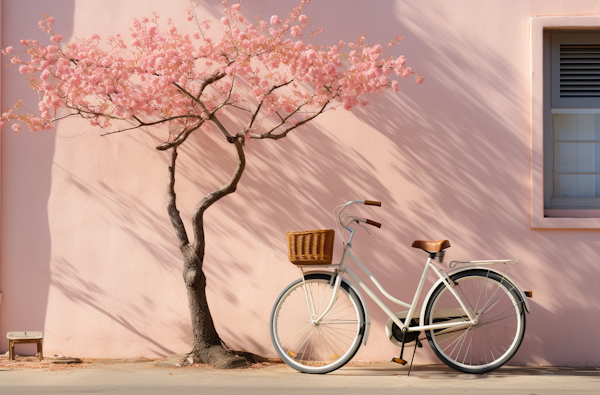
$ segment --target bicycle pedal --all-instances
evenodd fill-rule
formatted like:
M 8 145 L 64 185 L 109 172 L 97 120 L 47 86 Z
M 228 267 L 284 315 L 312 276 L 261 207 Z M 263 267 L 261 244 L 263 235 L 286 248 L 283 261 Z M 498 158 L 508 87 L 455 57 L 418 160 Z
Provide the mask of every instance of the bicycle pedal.
M 404 360 L 400 358 L 392 358 L 391 362 L 394 362 L 402 365 L 406 365 L 407 362 Z

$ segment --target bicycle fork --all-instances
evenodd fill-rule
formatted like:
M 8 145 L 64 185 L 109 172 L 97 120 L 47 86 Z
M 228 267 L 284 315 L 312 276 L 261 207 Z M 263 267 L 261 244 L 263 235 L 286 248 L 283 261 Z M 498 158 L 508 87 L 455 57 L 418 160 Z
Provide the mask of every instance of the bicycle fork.
M 316 316 L 319 312 L 321 305 L 317 306 L 315 303 L 315 299 L 312 294 L 312 290 L 306 285 L 303 273 L 303 287 L 307 304 L 312 324 L 318 325 L 331 311 L 338 297 L 338 293 L 341 286 L 343 275 L 340 270 L 336 270 L 332 275 L 332 278 L 329 284 L 333 283 L 332 289 L 333 288 L 329 303 L 324 311 L 318 317 Z M 319 303 L 322 304 L 323 300 Z

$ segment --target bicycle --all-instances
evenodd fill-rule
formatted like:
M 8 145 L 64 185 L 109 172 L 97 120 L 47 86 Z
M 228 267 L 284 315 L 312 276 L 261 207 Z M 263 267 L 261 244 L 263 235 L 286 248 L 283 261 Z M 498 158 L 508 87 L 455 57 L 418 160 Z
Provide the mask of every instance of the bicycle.
M 515 260 L 452 261 L 448 272 L 434 263 L 436 259 L 442 264 L 445 251 L 450 245 L 449 240 L 429 241 L 415 241 L 411 246 L 423 250 L 429 254 L 411 304 L 402 301 L 389 294 L 369 270 L 351 251 L 355 230 L 349 225 L 364 223 L 380 228 L 380 223 L 350 214 L 341 217 L 345 209 L 354 204 L 381 206 L 381 202 L 365 200 L 349 202 L 337 207 L 337 221 L 344 248 L 340 264 L 331 264 L 334 230 L 311 231 L 303 232 L 308 235 L 297 247 L 300 251 L 294 262 L 302 270 L 302 277 L 289 285 L 279 296 L 272 310 L 270 321 L 270 331 L 273 344 L 278 354 L 285 363 L 300 372 L 322 374 L 339 369 L 352 359 L 362 344 L 366 345 L 370 329 L 370 320 L 366 300 L 357 287 L 343 276 L 347 273 L 389 317 L 386 327 L 386 334 L 392 343 L 401 347 L 400 357 L 391 360 L 406 365 L 403 355 L 405 346 L 421 347 L 420 331 L 424 332 L 430 346 L 438 358 L 447 365 L 461 372 L 479 374 L 499 368 L 513 357 L 522 343 L 526 320 L 525 312 L 530 313 L 527 297 L 532 297 L 531 292 L 523 292 L 507 274 L 509 264 L 517 264 Z M 392 302 L 409 310 L 394 314 L 347 265 L 350 258 L 370 279 L 384 296 Z M 420 310 L 416 309 L 429 269 L 439 277 L 428 292 Z M 306 267 L 332 267 L 335 271 L 313 270 L 305 272 Z M 506 269 L 504 273 L 491 266 L 504 265 Z M 293 240 L 287 232 L 291 257 Z M 344 230 L 348 231 L 350 236 L 346 244 Z

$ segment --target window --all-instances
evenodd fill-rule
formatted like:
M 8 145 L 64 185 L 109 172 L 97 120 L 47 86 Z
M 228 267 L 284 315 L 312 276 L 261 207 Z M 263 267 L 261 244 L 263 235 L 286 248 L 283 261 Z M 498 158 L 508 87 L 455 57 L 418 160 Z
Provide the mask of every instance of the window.
M 600 33 L 565 32 L 560 31 L 546 33 L 545 41 L 550 41 L 545 45 L 544 62 L 546 66 L 545 85 L 550 87 L 545 92 L 545 114 L 544 118 L 549 120 L 544 127 L 544 203 L 545 209 L 600 209 Z M 561 215 L 569 215 L 567 211 Z
M 600 16 L 553 16 L 549 17 L 534 17 L 530 18 L 531 60 L 530 86 L 531 164 L 531 227 L 535 229 L 600 229 Z

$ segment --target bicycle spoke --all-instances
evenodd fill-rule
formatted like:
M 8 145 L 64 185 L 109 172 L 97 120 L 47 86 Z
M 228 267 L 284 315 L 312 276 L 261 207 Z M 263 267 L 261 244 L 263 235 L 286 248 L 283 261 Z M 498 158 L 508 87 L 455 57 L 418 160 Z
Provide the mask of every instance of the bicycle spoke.
M 283 294 L 272 316 L 272 329 L 274 337 L 274 343 L 282 359 L 291 366 L 303 372 L 313 372 L 320 373 L 329 371 L 341 366 L 350 359 L 360 344 L 361 336 L 362 310 L 359 299 L 355 295 L 351 295 L 343 285 L 335 296 L 329 286 L 329 280 L 319 274 L 308 274 L 303 282 L 299 282 Z M 334 297 L 331 310 L 318 324 L 312 321 L 324 313 L 331 302 Z M 311 319 L 310 308 L 315 317 Z
M 291 342 L 293 348 L 294 343 L 299 339 L 301 339 L 304 334 L 308 331 L 310 330 L 313 325 L 311 323 L 304 328 L 297 332 L 293 337 L 283 344 L 281 345 L 284 346 L 291 343 L 289 342 Z M 292 349 L 291 348 L 287 350 L 289 351 L 288 352 Z
M 487 324 L 498 321 L 490 321 L 496 319 L 495 318 L 516 307 L 517 306 L 513 305 L 512 306 L 497 314 L 493 317 L 488 320 L 491 320 L 484 323 Z M 514 315 L 505 318 L 507 318 L 509 318 L 513 316 L 516 316 L 516 312 Z M 498 320 L 504 319 L 504 318 L 502 318 Z
M 457 369 L 468 372 L 481 373 L 497 368 L 508 360 L 515 352 L 523 335 L 523 309 L 520 305 L 515 292 L 519 292 L 502 275 L 489 270 L 473 269 L 472 273 L 458 274 L 451 278 L 456 285 L 457 291 L 466 307 L 472 309 L 478 321 L 477 325 L 469 326 L 468 330 L 460 330 L 455 333 L 445 331 L 447 329 L 426 331 L 427 337 L 436 353 L 444 362 Z M 434 294 L 426 312 L 426 324 L 442 323 L 459 315 L 454 312 L 459 310 L 458 301 L 444 285 Z M 439 315 L 444 313 L 446 317 Z

